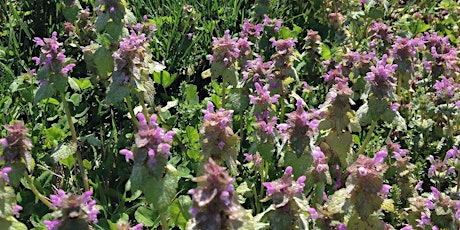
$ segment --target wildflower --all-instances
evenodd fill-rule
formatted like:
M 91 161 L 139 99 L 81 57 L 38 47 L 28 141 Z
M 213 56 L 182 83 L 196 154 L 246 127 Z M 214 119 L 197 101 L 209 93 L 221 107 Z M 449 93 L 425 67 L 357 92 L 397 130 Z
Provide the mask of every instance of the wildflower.
M 0 172 L 0 178 L 2 178 L 5 182 L 9 183 L 9 179 L 8 174 L 12 169 L 11 167 L 5 167 L 1 169 Z
M 274 32 L 278 32 L 281 26 L 282 22 L 282 20 L 280 19 L 271 19 L 267 16 L 269 15 L 264 15 L 264 19 L 263 26 L 272 27 L 273 27 Z
M 393 35 L 391 32 L 391 28 L 387 25 L 383 23 L 380 23 L 376 21 L 372 21 L 372 23 L 370 27 L 369 26 L 369 30 L 373 37 L 383 40 L 386 42 L 390 42 L 392 40 L 393 36 Z
M 436 99 L 441 100 L 447 100 L 447 101 L 451 98 L 453 98 L 455 93 L 460 90 L 460 85 L 455 82 L 453 78 L 447 78 L 444 76 L 442 76 L 440 81 L 436 79 L 436 83 L 433 85 L 433 89 L 435 89 Z
M 293 200 L 293 198 L 299 195 L 303 191 L 305 184 L 306 177 L 304 176 L 299 177 L 296 182 L 293 180 L 292 167 L 288 166 L 285 171 L 284 175 L 279 179 L 272 182 L 264 182 L 263 184 L 267 189 L 267 197 L 278 197 L 280 196 L 285 198 L 279 199 L 274 200 L 276 208 L 281 208 L 288 204 L 289 201 Z
M 278 119 L 276 116 L 270 118 L 269 116 L 269 112 L 267 110 L 263 112 L 263 117 L 259 114 L 256 115 L 257 120 L 256 125 L 260 128 L 262 132 L 267 134 L 273 137 L 275 136 L 274 130 Z
M 260 37 L 262 32 L 263 32 L 263 24 L 254 24 L 250 23 L 248 19 L 245 19 L 243 22 L 243 28 L 241 33 L 241 37 L 252 37 L 250 36 Z
M 244 153 L 245 159 L 248 162 L 254 162 L 254 163 L 256 167 L 260 167 L 261 165 L 262 158 L 261 157 L 259 153 L 256 153 L 252 155 L 247 153 Z
M 206 110 L 202 110 L 204 116 L 202 129 L 200 131 L 203 153 L 206 159 L 210 157 L 218 162 L 225 161 L 233 173 L 236 168 L 235 162 L 238 152 L 236 148 L 236 144 L 238 141 L 238 136 L 233 133 L 232 126 L 232 120 L 233 110 L 218 109 L 220 110 L 214 112 L 214 106 L 212 102 L 208 102 Z
M 159 126 L 159 125 L 156 121 L 156 115 L 152 115 L 148 123 L 142 113 L 138 113 L 137 118 L 138 116 L 139 124 L 138 131 L 135 135 L 135 139 L 136 147 L 144 152 L 148 154 L 148 163 L 154 163 L 157 157 L 161 156 L 167 159 L 169 157 L 171 145 L 173 141 L 174 131 L 165 132 L 165 130 Z M 135 160 L 133 152 L 124 148 L 123 150 L 120 150 L 120 154 L 125 155 L 126 161 Z
M 393 98 L 393 91 L 396 85 L 395 84 L 397 79 L 393 76 L 398 66 L 395 64 L 387 64 L 387 56 L 386 54 L 382 56 L 382 60 L 378 61 L 375 66 L 370 66 L 371 72 L 367 72 L 365 79 L 369 84 L 371 90 L 377 98 L 381 99 L 385 97 Z
M 75 228 L 83 229 L 88 228 L 88 224 L 94 223 L 98 223 L 97 216 L 99 212 L 95 205 L 96 205 L 96 201 L 91 198 L 93 191 L 86 191 L 83 195 L 67 194 L 63 190 L 59 189 L 55 195 L 50 195 L 53 207 L 59 209 L 56 213 L 57 218 L 53 220 L 45 220 L 44 223 L 48 230 L 53 230 L 58 229 L 62 224 L 66 223 L 66 225 L 75 225 Z
M 238 38 L 231 38 L 230 35 L 230 31 L 226 29 L 224 36 L 225 37 L 219 38 L 213 37 L 213 54 L 207 56 L 211 63 L 217 62 L 218 63 L 223 63 L 227 68 L 231 65 L 238 59 L 240 52 L 237 45 Z
M 20 214 L 19 212 L 23 210 L 23 207 L 19 205 L 15 205 L 11 208 L 13 209 L 13 213 L 15 214 L 16 218 L 19 218 Z
M 25 137 L 25 135 L 27 132 L 27 128 L 24 127 L 24 123 L 22 121 L 18 121 L 11 125 L 5 125 L 5 129 L 9 132 L 8 137 L 0 139 L 3 149 L 3 155 L 4 159 L 7 164 L 14 161 L 20 161 L 21 158 L 24 158 L 28 162 L 31 158 L 30 154 L 28 150 L 33 146 L 29 138 Z
M 204 166 L 205 174 L 202 176 L 194 178 L 193 181 L 199 184 L 197 188 L 189 190 L 189 192 L 192 196 L 193 205 L 189 212 L 192 214 L 192 223 L 199 229 L 208 229 L 212 228 L 225 229 L 234 229 L 234 224 L 241 223 L 241 219 L 245 214 L 246 210 L 244 210 L 238 202 L 238 196 L 233 186 L 235 179 L 228 175 L 225 168 L 218 165 L 209 157 L 209 162 Z

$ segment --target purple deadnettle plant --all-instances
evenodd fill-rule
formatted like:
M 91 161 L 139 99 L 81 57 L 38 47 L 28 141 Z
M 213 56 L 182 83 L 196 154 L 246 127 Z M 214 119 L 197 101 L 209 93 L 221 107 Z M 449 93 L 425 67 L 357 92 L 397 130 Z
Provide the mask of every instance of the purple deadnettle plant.
M 91 198 L 93 191 L 88 191 L 81 195 L 69 194 L 64 192 L 63 190 L 59 189 L 55 195 L 49 195 L 52 203 L 52 208 L 57 209 L 52 215 L 56 218 L 52 220 L 45 220 L 44 223 L 48 230 L 65 230 L 76 229 L 87 230 L 91 229 L 89 224 L 98 222 L 97 216 L 99 212 L 96 206 L 96 201 Z

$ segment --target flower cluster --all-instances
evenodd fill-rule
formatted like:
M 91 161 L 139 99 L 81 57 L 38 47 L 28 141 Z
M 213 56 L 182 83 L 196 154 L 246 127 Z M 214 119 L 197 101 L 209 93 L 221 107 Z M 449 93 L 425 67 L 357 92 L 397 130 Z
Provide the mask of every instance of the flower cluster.
M 270 117 L 269 116 L 269 111 L 265 110 L 262 115 L 260 114 L 256 114 L 257 122 L 254 124 L 258 127 L 259 127 L 262 132 L 269 135 L 273 137 L 275 136 L 275 132 L 274 132 L 276 124 L 278 119 L 276 116 Z
M 321 114 L 319 111 L 313 110 L 311 114 L 304 110 L 303 106 L 304 102 L 303 100 L 299 98 L 296 103 L 297 109 L 291 113 L 285 114 L 288 118 L 286 122 L 277 126 L 284 137 L 289 139 L 290 144 L 291 144 L 298 155 L 302 154 L 309 143 L 310 138 L 312 138 L 314 134 L 318 132 L 319 118 Z
M 388 186 L 384 186 L 383 181 L 383 175 L 388 167 L 383 163 L 388 154 L 386 150 L 381 150 L 375 154 L 374 158 L 370 158 L 363 155 L 359 155 L 358 160 L 347 168 L 350 174 L 347 180 L 347 187 L 352 188 L 351 195 L 351 201 L 360 217 L 365 218 L 379 209 L 384 199 L 378 195 L 386 195 L 389 190 Z
M 387 56 L 386 54 L 382 56 L 382 60 L 378 61 L 375 66 L 370 67 L 371 72 L 367 72 L 365 79 L 370 85 L 370 89 L 377 98 L 381 99 L 385 97 L 393 98 L 394 97 L 393 93 L 397 79 L 393 76 L 395 72 L 398 67 L 396 64 L 387 64 Z
M 250 37 L 254 36 L 256 37 L 260 37 L 263 30 L 264 24 L 256 24 L 250 23 L 248 19 L 245 19 L 243 23 L 243 29 L 241 33 L 241 37 Z
M 28 150 L 32 147 L 31 140 L 24 135 L 27 133 L 27 128 L 24 127 L 24 123 L 22 121 L 18 121 L 11 125 L 5 125 L 5 129 L 9 132 L 8 137 L 0 139 L 3 149 L 3 158 L 7 164 L 16 161 L 20 161 L 22 157 L 27 161 L 31 159 L 31 156 Z
M 226 67 L 230 67 L 232 65 L 237 61 L 241 53 L 243 57 L 249 55 L 249 54 L 252 43 L 248 41 L 246 37 L 238 39 L 239 38 L 231 38 L 229 30 L 226 30 L 223 38 L 219 38 L 213 37 L 213 54 L 207 56 L 211 63 L 218 63 L 222 64 Z
M 271 71 L 272 62 L 271 61 L 265 62 L 264 63 L 262 58 L 259 54 L 254 60 L 250 61 L 248 61 L 244 71 L 243 72 L 243 76 L 244 80 L 248 80 L 251 76 L 252 77 L 253 81 L 263 83 L 261 82 L 266 82 L 274 77 L 273 73 Z
M 269 85 L 261 86 L 260 83 L 256 82 L 255 84 L 254 82 L 256 92 L 257 94 L 256 96 L 252 95 L 249 95 L 249 99 L 251 104 L 259 106 L 266 109 L 266 108 L 270 107 L 271 104 L 278 104 L 278 100 L 280 96 L 281 95 L 276 94 L 272 96 L 270 96 L 269 87 Z
M 431 192 L 427 194 L 427 198 L 419 197 L 419 199 L 423 202 L 420 208 L 421 209 L 420 218 L 416 220 L 417 222 L 417 227 L 424 228 L 431 227 L 431 229 L 446 229 L 450 227 L 449 223 L 460 220 L 460 201 L 456 200 L 452 200 L 449 196 L 441 192 L 436 188 L 432 186 L 430 188 Z M 438 221 L 442 219 L 445 221 Z
M 205 175 L 192 179 L 198 183 L 198 187 L 189 191 L 192 196 L 193 204 L 192 208 L 188 211 L 192 214 L 192 223 L 195 225 L 196 229 L 235 229 L 237 225 L 241 225 L 242 217 L 246 215 L 244 210 L 238 202 L 238 196 L 234 188 L 233 184 L 235 180 L 226 173 L 225 168 L 218 165 L 209 157 L 209 162 L 204 167 Z
M 173 141 L 174 131 L 169 131 L 165 133 L 164 129 L 160 127 L 156 120 L 156 115 L 152 115 L 148 123 L 147 122 L 143 114 L 139 113 L 137 116 L 139 121 L 139 129 L 135 136 L 136 147 L 148 153 L 148 163 L 150 164 L 155 163 L 155 158 L 160 157 L 167 159 L 170 154 L 171 145 Z M 120 154 L 125 155 L 126 161 L 134 160 L 134 155 L 132 151 L 125 149 L 120 150 Z
M 435 84 L 433 85 L 433 89 L 436 89 L 435 93 L 436 97 L 437 100 L 441 100 L 450 101 L 450 99 L 454 98 L 454 96 L 456 92 L 460 92 L 460 84 L 456 83 L 453 78 L 447 78 L 444 76 L 442 76 L 440 81 L 436 80 Z
M 289 202 L 293 200 L 294 197 L 298 197 L 303 191 L 305 184 L 306 176 L 301 176 L 294 182 L 292 171 L 292 167 L 288 166 L 285 171 L 284 175 L 280 179 L 270 182 L 264 182 L 263 184 L 267 190 L 267 197 L 271 197 L 276 208 L 282 208 L 286 206 Z
M 233 170 L 231 161 L 232 162 L 235 160 L 237 155 L 237 151 L 235 146 L 239 138 L 233 133 L 232 126 L 232 118 L 233 110 L 226 110 L 221 108 L 217 111 L 214 111 L 214 106 L 212 102 L 208 102 L 206 110 L 202 110 L 204 117 L 204 121 L 203 126 L 200 132 L 201 133 L 202 147 L 203 153 L 206 159 L 210 157 L 220 163 L 224 159 L 232 170 Z
M 11 167 L 5 167 L 1 169 L 0 172 L 0 178 L 4 181 L 8 183 L 9 183 L 9 179 L 8 174 L 12 169 Z
M 387 25 L 386 24 L 375 21 L 372 21 L 372 23 L 370 27 L 369 26 L 369 31 L 371 34 L 371 36 L 376 38 L 377 39 L 383 40 L 386 42 L 391 42 L 393 35 L 391 31 L 391 28 Z
M 47 75 L 54 75 L 67 76 L 68 72 L 72 70 L 75 65 L 74 63 L 67 64 L 66 57 L 64 53 L 65 51 L 62 47 L 63 44 L 57 41 L 57 32 L 53 32 L 51 38 L 44 38 L 42 39 L 38 37 L 34 38 L 36 45 L 41 47 L 41 53 L 40 57 L 31 57 L 37 66 L 41 66 L 38 73 L 37 73 L 40 81 L 45 82 L 49 80 Z M 36 72 L 34 69 L 32 73 Z
M 52 203 L 52 207 L 57 209 L 56 215 L 59 215 L 59 217 L 53 220 L 45 220 L 44 223 L 48 230 L 52 230 L 65 229 L 65 227 L 72 226 L 76 229 L 88 229 L 89 223 L 98 223 L 97 216 L 99 212 L 96 206 L 96 201 L 91 198 L 93 191 L 86 191 L 83 195 L 67 194 L 63 190 L 59 189 L 55 195 L 50 195 L 50 199 Z
M 130 36 L 123 38 L 119 45 L 119 49 L 112 55 L 114 59 L 115 65 L 115 71 L 113 75 L 114 78 L 123 78 L 121 79 L 114 79 L 114 81 L 121 81 L 127 82 L 133 77 L 137 77 L 135 71 L 139 71 L 138 68 L 143 66 L 145 55 L 145 51 L 147 50 L 148 42 L 149 38 L 143 33 L 138 34 L 132 29 Z

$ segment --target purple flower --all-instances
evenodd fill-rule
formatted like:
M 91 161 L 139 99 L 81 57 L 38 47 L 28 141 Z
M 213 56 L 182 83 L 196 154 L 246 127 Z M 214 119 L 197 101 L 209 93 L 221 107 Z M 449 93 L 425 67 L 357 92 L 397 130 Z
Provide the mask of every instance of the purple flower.
M 57 219 L 53 220 L 45 220 L 44 223 L 47 229 L 48 230 L 57 230 L 61 223 L 61 221 Z
M 435 94 L 437 99 L 443 99 L 448 100 L 454 97 L 454 94 L 458 91 L 460 91 L 460 85 L 455 82 L 453 78 L 446 78 L 445 76 L 441 76 L 441 81 L 436 80 L 436 82 L 433 86 L 433 90 L 434 88 L 436 90 Z
M 393 76 L 398 66 L 395 64 L 387 64 L 387 56 L 385 53 L 382 57 L 382 60 L 378 61 L 375 66 L 370 67 L 371 72 L 367 72 L 365 79 L 369 84 L 374 95 L 381 99 L 385 97 L 385 96 L 389 97 L 393 97 L 393 91 L 396 85 L 395 84 L 397 79 Z
M 375 155 L 373 159 L 376 164 L 380 163 L 383 163 L 388 154 L 389 153 L 385 150 L 380 150 L 382 151 L 378 151 Z
M 268 134 L 273 137 L 275 136 L 275 131 L 274 133 L 275 126 L 277 123 L 278 118 L 275 116 L 270 118 L 269 116 L 269 112 L 268 111 L 264 111 L 263 113 L 263 117 L 259 114 L 256 115 L 257 120 L 256 124 L 259 128 L 260 126 L 261 131 Z
M 34 40 L 36 44 L 36 47 L 41 47 L 41 53 L 40 57 L 33 57 L 32 59 L 37 66 L 42 65 L 41 71 L 48 71 L 56 73 L 61 73 L 65 76 L 72 70 L 75 64 L 70 64 L 66 65 L 65 63 L 66 57 L 64 53 L 66 51 L 60 47 L 64 44 L 57 42 L 57 32 L 53 32 L 51 38 L 44 38 L 42 39 L 35 36 Z
M 406 226 L 400 229 L 401 230 L 413 230 L 413 227 L 410 225 L 406 225 Z
M 268 106 L 272 104 L 278 104 L 278 98 L 281 96 L 277 94 L 270 96 L 269 87 L 269 85 L 265 85 L 263 88 L 257 81 L 256 83 L 254 83 L 256 90 L 257 95 L 256 96 L 250 95 L 249 96 L 250 103 L 256 105 L 261 105 Z
M 371 31 L 372 36 L 378 39 L 385 40 L 383 41 L 389 42 L 392 40 L 393 36 L 393 35 L 391 32 L 391 28 L 385 24 L 384 23 L 380 23 L 376 21 L 372 21 L 372 23 L 370 27 L 369 28 L 370 33 Z
M 3 158 L 7 164 L 14 161 L 19 161 L 24 158 L 29 165 L 29 160 L 27 160 L 31 158 L 29 151 L 28 151 L 32 146 L 31 140 L 24 135 L 27 133 L 27 128 L 25 128 L 24 124 L 21 120 L 11 125 L 5 125 L 5 128 L 8 132 L 8 136 L 4 138 L 0 139 L 3 149 Z
M 84 215 L 80 214 L 77 216 L 71 216 L 73 217 L 63 215 L 60 219 L 56 219 L 52 221 L 46 220 L 44 223 L 48 229 L 54 229 L 58 228 L 61 222 L 67 218 L 80 218 L 84 220 L 88 223 L 97 223 L 97 215 L 99 211 L 96 207 L 96 201 L 91 198 L 93 191 L 87 191 L 82 195 L 68 194 L 63 191 L 64 190 L 59 189 L 56 194 L 50 195 L 50 199 L 52 203 L 52 207 L 60 209 L 60 213 L 70 213 L 77 208 L 83 210 Z
M 392 186 L 387 184 L 384 184 L 382 187 L 381 191 L 379 192 L 385 196 L 387 196 L 390 191 L 392 188 Z
M 431 225 L 431 220 L 430 218 L 426 213 L 422 212 L 421 214 L 421 218 L 419 219 L 417 219 L 418 224 L 417 227 L 423 228 L 427 225 Z
M 0 178 L 2 178 L 5 182 L 9 183 L 9 179 L 8 174 L 12 169 L 11 167 L 5 167 L 1 169 L 0 172 Z
M 174 131 L 169 131 L 165 133 L 164 129 L 162 129 L 156 121 L 156 115 L 152 115 L 149 120 L 148 125 L 143 114 L 138 112 L 139 130 L 135 136 L 135 140 L 137 148 L 143 149 L 149 152 L 150 160 L 154 160 L 155 156 L 159 153 L 164 155 L 167 159 L 171 153 L 169 151 L 171 147 L 175 133 Z M 120 154 L 124 154 L 127 160 L 131 159 L 131 153 L 124 151 Z
M 311 219 L 315 220 L 319 218 L 319 214 L 317 212 L 314 208 L 308 208 L 308 211 L 310 215 Z
M 226 110 L 222 108 L 220 109 L 216 112 L 214 112 L 214 106 L 212 102 L 208 102 L 207 106 L 207 110 L 202 110 L 202 111 L 204 115 L 204 122 L 209 122 L 211 126 L 215 126 L 217 125 L 221 129 L 225 129 L 232 121 L 233 110 Z
M 267 196 L 270 197 L 278 193 L 284 196 L 288 196 L 288 199 L 293 199 L 293 198 L 297 193 L 301 193 L 305 186 L 304 180 L 305 182 L 306 178 L 305 176 L 304 176 L 299 177 L 294 183 L 292 172 L 292 167 L 288 166 L 285 171 L 285 173 L 282 178 L 272 182 L 264 182 L 263 184 L 267 189 Z
M 12 208 L 14 215 L 15 213 L 16 218 L 19 218 L 20 214 L 19 212 L 24 209 L 22 208 L 24 207 L 22 207 L 19 205 L 14 205 Z
M 211 63 L 216 62 L 222 63 L 226 66 L 229 67 L 227 66 L 233 65 L 238 58 L 240 53 L 240 51 L 237 44 L 238 40 L 238 38 L 231 38 L 230 35 L 230 31 L 226 29 L 224 36 L 225 37 L 219 38 L 213 37 L 213 53 L 212 55 L 208 55 L 208 59 L 209 59 Z
M 126 162 L 129 162 L 129 160 L 134 160 L 134 155 L 132 151 L 125 149 L 123 149 L 119 151 L 120 154 L 125 155 L 125 158 Z
M 248 19 L 245 19 L 243 23 L 243 29 L 241 33 L 241 37 L 249 37 L 251 36 L 260 37 L 263 30 L 263 24 L 254 24 L 250 23 Z
M 245 159 L 248 162 L 254 162 L 254 163 L 256 167 L 260 167 L 262 159 L 259 153 L 256 153 L 252 155 L 247 153 L 244 153 Z

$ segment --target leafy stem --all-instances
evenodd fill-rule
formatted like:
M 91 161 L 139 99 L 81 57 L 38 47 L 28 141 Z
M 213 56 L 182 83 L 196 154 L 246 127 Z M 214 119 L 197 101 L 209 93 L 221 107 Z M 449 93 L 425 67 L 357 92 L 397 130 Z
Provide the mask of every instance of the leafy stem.
M 126 97 L 125 100 L 126 98 L 126 103 L 132 120 L 136 127 L 140 126 L 139 125 L 139 123 L 137 119 L 136 118 L 133 108 L 131 100 L 131 97 Z
M 357 154 L 358 156 L 364 153 L 366 147 L 372 136 L 372 134 L 374 131 L 376 127 L 377 123 L 376 121 L 372 121 L 371 124 L 371 125 L 361 146 Z
M 166 218 L 165 213 L 160 213 L 161 229 L 164 230 L 168 229 L 168 222 Z
M 64 109 L 70 128 L 72 136 L 72 140 L 76 146 L 78 146 L 78 139 L 75 128 L 70 111 L 68 103 L 65 97 L 65 93 L 61 92 L 60 94 Z M 83 179 L 84 187 L 86 191 L 89 191 L 89 186 L 87 174 L 83 164 L 82 157 L 80 152 L 77 147 L 76 151 L 77 161 L 80 168 L 81 175 Z
M 51 203 L 47 200 L 45 196 L 41 194 L 35 186 L 29 174 L 25 173 L 25 177 L 30 187 L 30 189 L 39 200 L 44 204 L 51 209 L 56 210 L 57 210 L 55 206 L 54 208 Z

